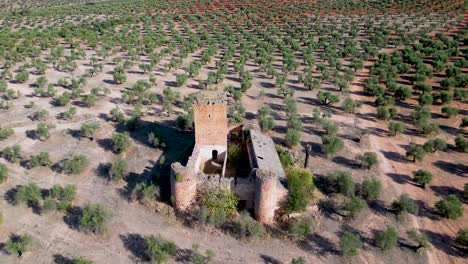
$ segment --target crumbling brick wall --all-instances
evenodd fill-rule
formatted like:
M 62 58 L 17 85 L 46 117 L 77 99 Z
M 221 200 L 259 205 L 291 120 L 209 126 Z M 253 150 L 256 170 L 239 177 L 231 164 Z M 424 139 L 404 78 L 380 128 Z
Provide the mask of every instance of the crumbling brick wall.
M 278 206 L 277 191 L 277 185 L 278 179 L 277 175 L 273 172 L 268 170 L 257 169 L 255 173 L 255 193 L 254 210 L 255 218 L 260 222 L 266 224 L 273 224 L 275 211 Z
M 173 204 L 176 209 L 180 210 L 184 210 L 188 208 L 195 200 L 197 192 L 197 179 L 194 174 L 193 168 L 189 168 L 182 166 L 179 162 L 171 164 L 171 173 L 170 177 L 172 198 L 171 199 Z

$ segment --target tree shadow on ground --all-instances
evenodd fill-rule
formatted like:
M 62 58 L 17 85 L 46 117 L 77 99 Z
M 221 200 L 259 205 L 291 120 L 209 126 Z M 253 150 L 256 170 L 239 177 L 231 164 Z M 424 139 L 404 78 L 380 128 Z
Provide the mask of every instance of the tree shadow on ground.
M 391 178 L 394 182 L 401 184 L 404 184 L 411 183 L 411 179 L 408 175 L 404 174 L 392 173 L 387 173 L 386 175 Z
M 333 160 L 331 160 L 337 164 L 344 166 L 351 169 L 357 169 L 361 168 L 360 164 L 357 161 L 340 156 L 336 156 L 338 157 L 333 158 Z
M 380 200 L 375 200 L 368 203 L 370 210 L 379 215 L 385 216 L 389 216 L 393 212 L 389 209 L 388 209 L 384 202 Z
M 121 240 L 125 248 L 126 249 L 132 253 L 134 259 L 133 260 L 137 262 L 145 261 L 149 260 L 144 250 L 145 248 L 144 238 L 139 234 L 132 233 L 128 233 L 126 234 L 120 234 L 119 237 Z
M 410 161 L 404 156 L 397 152 L 389 151 L 381 151 L 381 152 L 384 156 L 386 158 L 393 161 L 403 163 L 410 163 Z
M 63 221 L 68 225 L 70 229 L 75 230 L 79 230 L 79 226 L 80 218 L 82 214 L 82 208 L 77 206 L 73 207 L 72 207 L 67 210 L 65 216 L 63 217 Z
M 139 182 L 148 181 L 158 183 L 160 190 L 160 198 L 164 201 L 169 201 L 171 196 L 170 189 L 170 167 L 172 163 L 179 162 L 184 165 L 185 165 L 192 152 L 194 144 L 194 136 L 193 132 L 178 131 L 177 129 L 157 123 L 141 120 L 139 120 L 138 129 L 128 131 L 131 138 L 137 142 L 144 144 L 148 144 L 148 134 L 153 133 L 164 142 L 165 142 L 167 147 L 165 148 L 163 153 L 158 160 L 153 163 L 152 167 L 147 167 L 144 172 L 140 174 L 130 175 L 127 178 L 128 185 L 126 188 L 127 193 Z M 122 126 L 118 130 L 124 129 Z
M 314 233 L 309 235 L 305 238 L 305 239 L 299 242 L 298 246 L 304 250 L 320 256 L 332 255 L 336 255 L 340 253 L 339 252 L 336 248 L 335 244 L 329 239 L 318 234 Z
M 273 257 L 262 254 L 260 254 L 260 258 L 261 258 L 264 264 L 282 264 L 284 263 L 280 261 Z
M 467 248 L 463 248 L 455 244 L 452 237 L 451 237 L 446 234 L 437 233 L 430 230 L 420 230 L 425 234 L 426 234 L 434 247 L 444 252 L 449 255 L 459 257 L 465 258 L 468 257 L 468 250 Z
M 430 186 L 429 188 L 434 192 L 436 196 L 443 197 L 445 197 L 450 194 L 454 194 L 458 196 L 459 197 L 463 197 L 463 191 L 456 188 L 452 186 Z
M 54 256 L 53 254 L 53 259 L 55 264 L 74 264 L 74 261 L 70 258 L 64 256 L 60 254 L 55 254 Z
M 435 162 L 432 164 L 440 169 L 445 171 L 451 174 L 457 175 L 463 177 L 467 177 L 468 175 L 468 166 L 465 165 L 461 163 L 453 163 L 439 160 Z

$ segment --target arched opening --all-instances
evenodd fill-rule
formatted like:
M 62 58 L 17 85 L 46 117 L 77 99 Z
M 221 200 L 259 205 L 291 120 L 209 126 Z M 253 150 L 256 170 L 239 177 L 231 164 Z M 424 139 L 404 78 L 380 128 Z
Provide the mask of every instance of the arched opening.
M 215 161 L 217 160 L 218 156 L 218 151 L 217 150 L 213 150 L 212 153 L 212 160 Z

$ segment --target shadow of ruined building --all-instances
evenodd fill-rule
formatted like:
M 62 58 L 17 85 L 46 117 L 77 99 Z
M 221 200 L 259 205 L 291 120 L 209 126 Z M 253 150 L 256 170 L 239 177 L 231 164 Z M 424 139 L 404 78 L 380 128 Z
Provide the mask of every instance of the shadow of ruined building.
M 196 199 L 197 191 L 201 188 L 213 186 L 227 186 L 239 197 L 241 206 L 248 210 L 253 210 L 255 218 L 260 222 L 267 224 L 272 224 L 275 213 L 288 191 L 285 187 L 286 177 L 274 145 L 273 139 L 253 129 L 247 130 L 241 125 L 229 130 L 228 126 L 226 98 L 224 92 L 214 91 L 203 91 L 197 94 L 193 107 L 194 113 L 195 135 L 195 145 L 191 155 L 185 166 L 178 162 L 171 164 L 171 185 L 172 201 L 177 210 L 186 210 Z

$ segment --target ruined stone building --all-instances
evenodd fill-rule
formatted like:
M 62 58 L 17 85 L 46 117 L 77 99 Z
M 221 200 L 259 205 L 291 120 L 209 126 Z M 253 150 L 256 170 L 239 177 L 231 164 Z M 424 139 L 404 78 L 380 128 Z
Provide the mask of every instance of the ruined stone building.
M 204 91 L 197 94 L 193 107 L 195 132 L 195 144 L 192 154 L 185 166 L 178 162 L 171 165 L 171 186 L 174 205 L 178 210 L 188 209 L 195 202 L 198 189 L 206 185 L 215 184 L 229 187 L 240 198 L 240 204 L 244 209 L 253 211 L 255 218 L 262 223 L 271 224 L 274 219 L 275 212 L 279 207 L 287 193 L 285 186 L 286 178 L 272 139 L 256 130 L 244 130 L 242 126 L 236 128 L 229 131 L 228 127 L 226 95 L 222 92 L 216 91 Z M 234 144 L 234 140 L 243 151 L 245 158 L 240 160 L 237 165 L 228 164 L 228 144 Z

